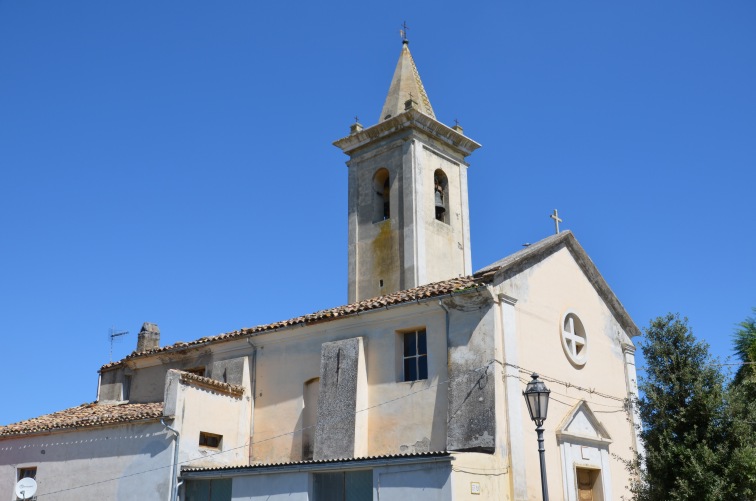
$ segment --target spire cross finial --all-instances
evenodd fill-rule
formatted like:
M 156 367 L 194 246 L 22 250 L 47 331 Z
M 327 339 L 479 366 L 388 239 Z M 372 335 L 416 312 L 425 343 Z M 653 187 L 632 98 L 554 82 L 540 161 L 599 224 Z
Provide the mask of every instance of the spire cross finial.
M 554 209 L 553 214 L 549 216 L 555 221 L 555 233 L 557 234 L 560 232 L 559 227 L 559 223 L 563 220 L 559 218 L 557 209 Z
M 403 43 L 408 44 L 407 31 L 409 28 L 407 26 L 406 21 L 404 21 L 400 33 L 403 40 Z
M 459 122 L 458 119 L 455 118 L 454 120 L 455 126 L 459 126 Z
M 358 123 L 359 121 L 359 120 L 358 116 L 355 116 L 354 119 L 355 119 L 355 123 Z

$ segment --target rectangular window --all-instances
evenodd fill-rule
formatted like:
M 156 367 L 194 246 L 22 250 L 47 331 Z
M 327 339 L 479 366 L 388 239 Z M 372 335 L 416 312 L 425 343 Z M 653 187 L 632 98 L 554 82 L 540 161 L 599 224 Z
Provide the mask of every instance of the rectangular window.
M 36 479 L 37 467 L 26 467 L 22 468 L 17 468 L 17 481 L 27 478 Z M 25 497 L 26 501 L 36 501 L 38 497 L 34 496 L 35 497 Z M 13 496 L 13 499 L 20 500 L 23 498 L 19 497 Z M 22 492 L 25 491 L 25 488 L 21 488 Z M 26 493 L 23 494 L 26 495 Z
M 222 435 L 220 435 L 204 432 L 200 432 L 199 443 L 200 446 L 214 448 L 220 448 L 222 439 Z
M 201 480 L 187 480 L 184 485 L 186 501 L 231 501 L 232 497 L 232 478 L 225 478 L 223 479 Z
M 426 332 L 424 328 L 416 331 L 403 333 L 403 381 L 409 381 L 424 380 L 428 379 L 427 352 Z
M 128 401 L 130 397 L 130 392 L 132 379 L 132 375 L 125 375 L 122 385 L 122 401 Z
M 356 471 L 325 473 L 317 473 L 313 474 L 313 501 L 372 501 L 373 497 L 372 487 L 373 483 L 373 479 L 372 470 L 361 470 Z
M 18 468 L 17 473 L 17 481 L 26 478 L 30 478 L 35 479 L 36 477 L 37 467 L 26 467 L 24 468 Z

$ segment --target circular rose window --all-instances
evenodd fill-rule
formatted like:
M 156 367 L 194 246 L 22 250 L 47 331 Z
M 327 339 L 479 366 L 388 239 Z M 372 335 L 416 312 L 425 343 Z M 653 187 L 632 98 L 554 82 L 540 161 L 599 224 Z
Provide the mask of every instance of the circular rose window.
M 562 346 L 566 354 L 572 363 L 581 366 L 585 364 L 587 360 L 587 353 L 588 343 L 586 333 L 583 325 L 578 316 L 573 312 L 569 312 L 565 314 L 562 322 L 561 335 Z

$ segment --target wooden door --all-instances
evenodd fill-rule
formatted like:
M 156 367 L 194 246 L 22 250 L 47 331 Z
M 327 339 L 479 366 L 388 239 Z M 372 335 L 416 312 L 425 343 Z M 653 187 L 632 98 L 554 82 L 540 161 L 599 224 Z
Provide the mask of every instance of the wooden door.
M 576 468 L 577 483 L 578 491 L 578 501 L 596 501 L 594 494 L 594 488 L 599 471 L 581 468 Z

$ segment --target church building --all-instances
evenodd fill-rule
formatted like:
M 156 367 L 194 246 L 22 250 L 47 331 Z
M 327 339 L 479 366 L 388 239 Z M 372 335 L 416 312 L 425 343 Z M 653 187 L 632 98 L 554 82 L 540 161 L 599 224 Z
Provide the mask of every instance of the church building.
M 472 270 L 468 202 L 468 157 L 481 146 L 459 128 L 438 122 L 405 39 L 383 107 L 375 125 L 352 124 L 348 135 L 334 142 L 348 157 L 348 304 L 304 316 L 161 347 L 159 326 L 145 322 L 133 354 L 100 368 L 97 401 L 0 428 L 0 495 L 23 500 L 14 490 L 19 480 L 34 479 L 38 499 L 64 500 L 311 501 L 540 500 L 542 485 L 537 435 L 523 393 L 534 372 L 551 391 L 544 425 L 545 475 L 551 500 L 621 500 L 631 476 L 624 464 L 639 447 L 638 418 L 631 401 L 637 390 L 633 338 L 640 332 L 571 231 L 561 231 L 479 270 Z

